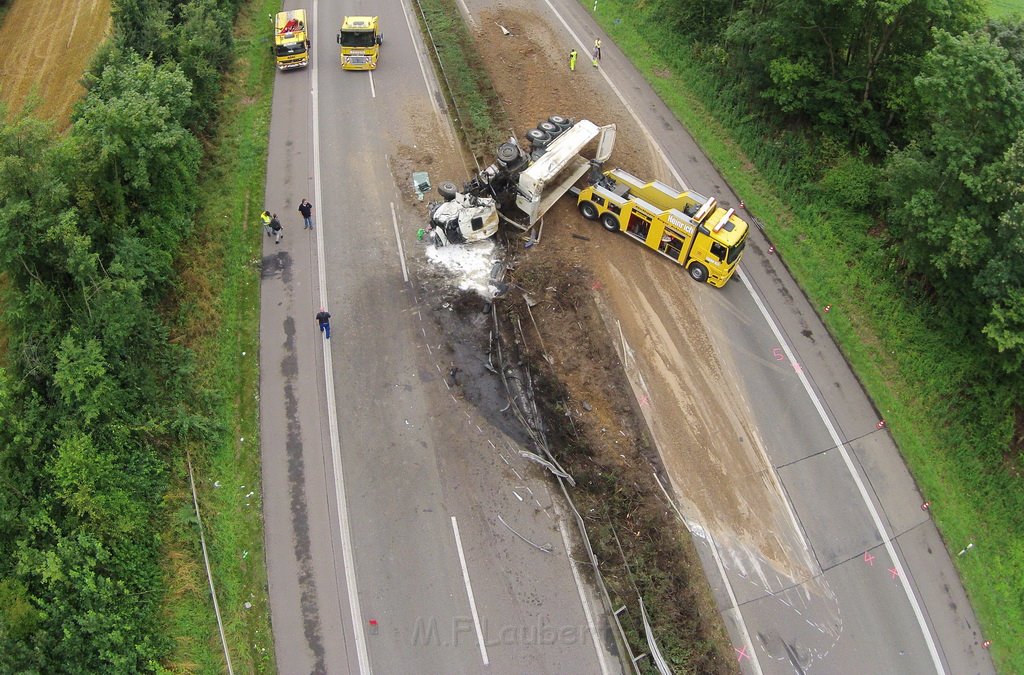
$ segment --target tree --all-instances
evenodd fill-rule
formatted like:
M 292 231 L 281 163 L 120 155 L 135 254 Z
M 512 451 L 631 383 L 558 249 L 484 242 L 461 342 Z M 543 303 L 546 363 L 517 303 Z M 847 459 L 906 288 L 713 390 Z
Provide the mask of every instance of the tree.
M 914 139 L 908 147 L 891 153 L 885 166 L 889 230 L 900 243 L 899 255 L 939 293 L 956 317 L 971 329 L 983 332 L 1003 355 L 1001 362 L 1008 369 L 1024 356 L 1019 340 L 1020 312 L 1016 305 L 1024 278 L 1021 254 L 1024 249 L 1024 237 L 1019 226 L 1024 200 L 1024 79 L 1006 50 L 983 31 L 956 36 L 937 30 L 934 49 L 925 58 L 920 76 L 915 78 L 907 129 Z

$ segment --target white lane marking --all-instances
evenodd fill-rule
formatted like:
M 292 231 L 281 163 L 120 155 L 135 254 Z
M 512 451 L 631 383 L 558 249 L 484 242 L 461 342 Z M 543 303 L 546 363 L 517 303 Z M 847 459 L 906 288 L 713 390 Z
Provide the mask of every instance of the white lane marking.
M 390 205 L 392 220 L 398 248 L 398 252 L 401 264 L 404 282 L 408 283 L 409 279 L 404 252 L 397 221 L 397 217 L 394 203 L 392 201 Z
M 455 516 L 451 516 L 451 522 L 457 547 L 465 585 L 478 640 L 479 647 L 484 665 L 488 665 L 489 661 L 483 635 L 478 613 L 472 589 L 465 557 L 456 518 Z
M 700 525 L 703 534 L 707 540 L 720 575 L 726 587 L 731 604 L 729 611 L 734 613 L 734 619 L 739 627 L 744 646 L 750 650 L 751 665 L 757 675 L 762 675 L 763 671 L 760 665 L 756 650 L 751 640 L 743 615 L 739 608 L 732 584 L 722 562 L 715 543 L 709 530 Z M 689 530 L 690 526 L 679 510 L 674 500 L 669 494 L 657 473 L 653 473 L 660 488 L 682 524 Z
M 372 71 L 368 71 L 371 93 L 371 99 L 376 97 L 375 93 L 375 89 L 373 75 Z
M 793 352 L 781 331 L 742 269 L 738 269 L 737 274 L 749 292 L 785 353 L 830 435 L 834 445 L 839 450 L 846 466 L 857 487 L 859 493 L 870 514 L 877 532 L 897 571 L 902 586 L 909 600 L 923 634 L 937 673 L 946 673 L 933 638 L 910 582 L 875 506 L 854 464 L 846 447 L 825 411 L 822 403 L 813 390 L 802 368 L 796 368 L 798 363 Z
M 655 140 L 653 135 L 642 121 L 627 99 L 614 84 L 603 68 L 598 68 L 600 74 L 643 132 L 649 145 L 657 154 L 679 184 L 680 188 L 684 190 L 689 189 L 683 177 L 661 147 Z M 555 7 L 550 0 L 544 0 L 546 4 L 573 39 L 579 46 L 584 56 L 583 63 L 591 52 L 590 46 L 570 27 L 568 23 Z
M 360 672 L 367 675 L 371 673 L 368 651 L 362 621 L 356 581 L 352 539 L 345 491 L 340 446 L 330 340 L 323 340 L 326 398 L 338 518 L 346 586 Z M 321 198 L 322 194 L 320 167 L 320 149 L 318 95 L 318 60 L 312 59 L 312 128 L 313 142 L 314 204 L 321 208 L 319 222 L 316 230 L 318 277 L 318 289 L 322 307 L 328 308 L 327 295 L 324 240 L 323 233 L 327 219 L 323 215 Z M 318 1 L 313 1 L 313 26 L 317 25 Z
M 600 666 L 602 675 L 607 675 L 611 672 L 606 662 L 604 650 L 600 641 L 589 603 L 579 574 L 576 568 L 576 564 L 570 555 L 570 545 L 568 535 L 563 521 L 559 518 L 558 526 L 563 540 L 563 544 L 583 608 L 589 629 Z

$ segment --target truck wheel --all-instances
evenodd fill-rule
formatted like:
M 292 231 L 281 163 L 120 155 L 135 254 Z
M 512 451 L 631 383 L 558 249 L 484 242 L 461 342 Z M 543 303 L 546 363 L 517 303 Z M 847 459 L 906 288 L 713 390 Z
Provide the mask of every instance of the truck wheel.
M 605 213 L 601 218 L 601 223 L 604 228 L 610 232 L 618 232 L 620 229 L 619 222 L 616 216 L 610 213 Z
M 514 162 L 519 158 L 520 154 L 518 147 L 512 143 L 507 142 L 500 145 L 497 152 L 497 158 L 502 164 L 507 165 Z
M 706 282 L 708 277 L 708 271 L 706 267 L 699 263 L 693 263 L 688 270 L 690 277 L 697 282 Z
M 549 122 L 557 126 L 562 129 L 566 129 L 572 125 L 570 119 L 560 115 L 553 115 L 548 118 Z
M 599 213 L 597 208 L 591 201 L 584 201 L 579 203 L 578 207 L 581 214 L 585 219 L 593 221 L 598 219 Z
M 535 146 L 539 148 L 545 147 L 551 140 L 550 135 L 540 129 L 532 129 L 526 133 L 527 139 Z
M 562 130 L 559 126 L 549 121 L 540 122 L 536 127 L 548 134 L 553 138 L 560 134 Z
M 450 201 L 454 199 L 457 193 L 457 186 L 451 181 L 443 181 L 438 187 L 438 194 L 446 201 Z

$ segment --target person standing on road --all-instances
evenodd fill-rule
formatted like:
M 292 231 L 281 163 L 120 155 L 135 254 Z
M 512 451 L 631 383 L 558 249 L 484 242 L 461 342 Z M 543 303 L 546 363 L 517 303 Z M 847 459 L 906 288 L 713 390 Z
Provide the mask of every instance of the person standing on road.
M 570 71 L 574 71 L 576 66 L 577 57 L 578 55 L 577 51 L 573 48 L 569 54 L 569 65 Z
M 316 319 L 319 325 L 320 331 L 325 334 L 325 339 L 329 340 L 331 335 L 330 319 L 331 315 L 325 308 L 321 307 L 319 311 L 315 316 Z
M 300 203 L 298 209 L 302 215 L 304 220 L 304 229 L 313 229 L 312 210 L 314 209 L 307 199 L 303 198 Z
M 594 67 L 598 67 L 599 63 L 601 59 L 601 42 L 600 38 L 595 38 L 593 51 L 592 56 L 592 63 Z
M 270 212 L 265 209 L 261 214 L 261 218 L 263 225 L 265 231 L 268 237 L 272 235 L 272 231 L 270 226 L 272 218 Z
M 283 235 L 283 228 L 281 223 L 276 213 L 273 215 L 269 225 L 275 236 L 275 244 L 279 243 Z

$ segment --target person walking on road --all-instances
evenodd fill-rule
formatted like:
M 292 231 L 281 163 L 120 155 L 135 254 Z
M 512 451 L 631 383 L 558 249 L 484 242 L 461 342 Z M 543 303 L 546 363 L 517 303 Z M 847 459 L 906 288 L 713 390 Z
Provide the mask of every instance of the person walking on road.
M 320 331 L 325 334 L 325 339 L 329 340 L 331 335 L 330 319 L 331 315 L 325 308 L 321 307 L 319 311 L 315 316 L 316 319 L 319 325 Z
M 300 203 L 298 210 L 302 214 L 304 221 L 304 229 L 313 229 L 313 225 L 312 212 L 313 208 L 307 199 L 303 198 Z
M 283 236 L 283 228 L 281 223 L 276 213 L 272 217 L 269 226 L 275 236 L 275 244 L 278 244 Z
M 570 71 L 574 71 L 576 66 L 577 57 L 578 55 L 577 51 L 573 48 L 569 53 L 569 65 Z
M 261 214 L 261 220 L 263 224 L 264 229 L 268 237 L 272 235 L 272 231 L 270 226 L 272 218 L 270 212 L 265 209 Z
M 592 56 L 592 63 L 594 67 L 598 67 L 599 63 L 601 59 L 601 42 L 600 38 L 596 38 L 594 42 L 594 46 Z

